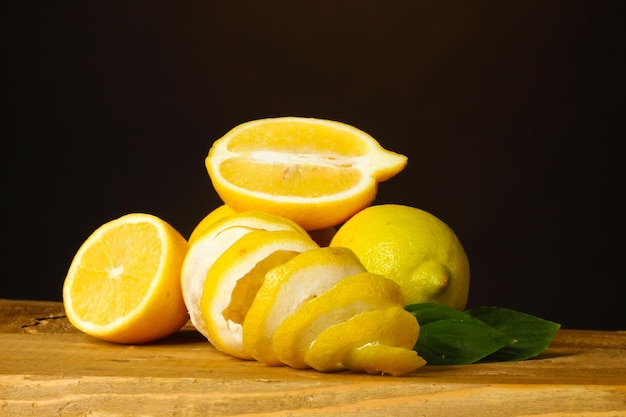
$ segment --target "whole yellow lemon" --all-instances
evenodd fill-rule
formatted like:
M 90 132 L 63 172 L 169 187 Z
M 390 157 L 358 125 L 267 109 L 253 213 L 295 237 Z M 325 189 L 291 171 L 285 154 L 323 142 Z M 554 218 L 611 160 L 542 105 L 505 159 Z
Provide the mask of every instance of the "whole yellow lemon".
M 387 204 L 371 206 L 364 209 L 356 214 L 341 226 L 331 241 L 330 246 L 347 247 L 353 251 L 369 272 L 382 275 L 395 281 L 401 286 L 406 304 L 434 302 L 461 310 L 465 309 L 469 292 L 470 270 L 467 255 L 459 239 L 450 227 L 437 217 L 423 210 L 405 205 Z

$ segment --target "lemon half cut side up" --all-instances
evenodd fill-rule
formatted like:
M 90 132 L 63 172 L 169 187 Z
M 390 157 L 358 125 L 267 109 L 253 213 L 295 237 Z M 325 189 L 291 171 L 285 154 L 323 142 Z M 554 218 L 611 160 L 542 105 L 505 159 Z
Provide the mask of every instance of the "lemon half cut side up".
M 318 230 L 338 225 L 375 200 L 378 182 L 387 180 L 403 170 L 407 162 L 406 156 L 385 149 L 370 135 L 352 126 L 342 123 L 323 119 L 290 117 L 279 117 L 246 122 L 236 127 L 214 142 L 205 161 L 206 167 L 214 188 L 223 201 L 236 211 L 258 210 L 290 218 L 307 230 Z

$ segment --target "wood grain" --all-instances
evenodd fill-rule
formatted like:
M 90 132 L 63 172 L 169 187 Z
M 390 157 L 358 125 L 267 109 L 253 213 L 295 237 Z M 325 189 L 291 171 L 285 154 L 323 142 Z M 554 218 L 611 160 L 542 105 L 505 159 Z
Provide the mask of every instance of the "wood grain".
M 32 415 L 53 416 L 142 416 L 276 416 L 280 415 L 435 416 L 626 416 L 626 333 L 564 329 L 559 332 L 550 347 L 537 358 L 528 361 L 457 366 L 427 366 L 408 376 L 400 377 L 366 375 L 344 372 L 325 374 L 310 370 L 296 370 L 285 367 L 267 367 L 257 362 L 237 360 L 217 351 L 189 325 L 169 338 L 148 345 L 118 345 L 97 340 L 79 332 L 67 322 L 61 303 L 0 300 L 0 416 Z

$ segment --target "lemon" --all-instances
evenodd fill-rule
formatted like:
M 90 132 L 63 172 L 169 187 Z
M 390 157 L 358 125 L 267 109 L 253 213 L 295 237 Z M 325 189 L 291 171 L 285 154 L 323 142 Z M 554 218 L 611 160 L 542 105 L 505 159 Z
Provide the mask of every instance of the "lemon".
M 156 340 L 176 332 L 189 320 L 182 295 L 180 281 L 180 268 L 188 247 L 187 242 L 176 229 L 163 220 L 150 214 L 132 213 L 103 224 L 88 237 L 78 250 L 69 268 L 63 287 L 63 302 L 68 319 L 78 329 L 97 338 L 117 343 L 143 343 Z
M 461 242 L 449 226 L 432 214 L 417 208 L 402 205 L 386 204 L 371 206 L 359 212 L 341 226 L 331 241 L 330 246 L 349 248 L 356 254 L 368 271 L 393 279 L 401 286 L 407 304 L 426 302 L 435 302 L 461 310 L 465 308 L 469 291 L 470 271 L 468 258 Z
M 313 342 L 322 331 L 331 326 L 349 319 L 359 313 L 396 305 L 402 307 L 404 303 L 401 288 L 393 281 L 380 275 L 364 272 L 342 279 L 327 291 L 305 303 L 302 307 L 284 320 L 276 330 L 273 337 L 273 343 L 274 349 L 280 361 L 294 368 L 303 369 L 309 367 L 304 360 L 304 355 Z
M 205 336 L 209 336 L 200 307 L 200 301 L 208 271 L 216 260 L 233 244 L 242 237 L 250 232 L 262 230 L 291 230 L 308 237 L 304 229 L 289 219 L 261 212 L 250 211 L 223 216 L 207 225 L 192 241 L 184 259 L 181 269 L 181 282 L 183 298 L 189 312 L 191 321 L 195 328 Z M 222 211 L 217 215 L 227 213 L 231 210 L 222 206 L 216 210 Z
M 251 356 L 260 361 L 272 365 L 278 365 L 282 363 L 274 350 L 274 332 L 286 318 L 292 315 L 309 300 L 321 295 L 342 279 L 361 272 L 366 272 L 365 268 L 351 251 L 345 248 L 330 248 L 326 247 L 304 251 L 287 262 L 268 271 L 264 281 L 248 311 L 248 315 L 243 325 L 243 347 Z
M 211 266 L 207 274 L 199 305 L 209 341 L 220 351 L 244 359 L 251 359 L 252 355 L 245 350 L 242 343 L 243 327 L 258 291 L 265 279 L 267 271 L 286 262 L 298 254 L 319 247 L 306 233 L 290 230 L 261 230 L 247 233 L 228 247 Z
M 376 196 L 378 183 L 390 179 L 405 168 L 407 161 L 406 156 L 384 149 L 373 137 L 353 126 L 335 121 L 311 118 L 279 117 L 251 121 L 238 125 L 214 142 L 205 160 L 206 168 L 214 188 L 225 204 L 237 211 L 258 210 L 290 218 L 307 230 L 318 230 L 338 225 L 363 208 L 371 204 Z

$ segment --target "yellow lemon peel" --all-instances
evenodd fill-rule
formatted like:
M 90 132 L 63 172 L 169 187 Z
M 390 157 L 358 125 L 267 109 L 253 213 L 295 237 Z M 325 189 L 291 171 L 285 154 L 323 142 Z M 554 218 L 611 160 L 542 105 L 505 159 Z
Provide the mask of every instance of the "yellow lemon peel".
M 242 343 L 243 326 L 258 289 L 264 283 L 266 272 L 275 266 L 284 264 L 290 258 L 298 254 L 319 247 L 306 233 L 289 230 L 277 231 L 254 231 L 244 235 L 224 251 L 208 270 L 200 302 L 200 310 L 204 320 L 209 341 L 219 350 L 234 356 L 251 360 L 251 354 L 244 349 Z
M 285 319 L 293 314 L 309 300 L 322 294 L 344 278 L 365 271 L 364 267 L 350 250 L 343 248 L 319 248 L 301 253 L 286 263 L 269 271 L 250 308 L 248 316 L 243 325 L 243 345 L 245 349 L 251 356 L 260 361 L 272 365 L 282 364 L 273 348 L 273 337 L 276 330 Z
M 273 339 L 274 349 L 280 361 L 294 368 L 303 369 L 309 367 L 304 360 L 304 355 L 313 342 L 322 331 L 331 326 L 349 319 L 359 313 L 387 307 L 394 305 L 404 306 L 401 288 L 393 281 L 380 275 L 364 272 L 342 279 L 327 291 L 306 303 L 298 310 L 283 321 L 274 334 Z

